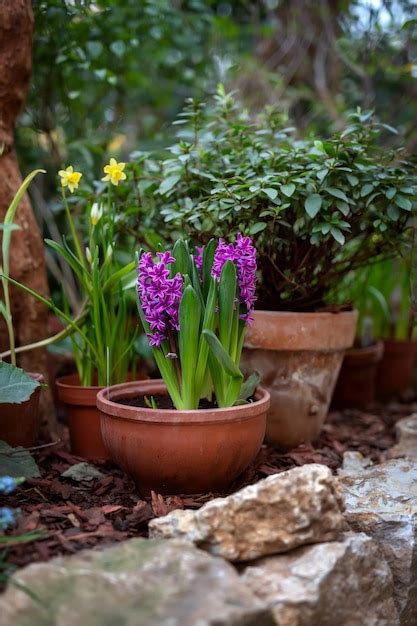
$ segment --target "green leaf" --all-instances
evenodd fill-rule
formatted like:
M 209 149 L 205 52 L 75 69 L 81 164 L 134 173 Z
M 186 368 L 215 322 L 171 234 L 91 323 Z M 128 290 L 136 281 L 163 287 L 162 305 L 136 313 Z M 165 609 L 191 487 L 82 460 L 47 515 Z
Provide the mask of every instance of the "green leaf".
M 171 269 L 171 275 L 175 276 L 178 272 L 183 275 L 187 274 L 191 277 L 191 259 L 190 254 L 188 248 L 186 244 L 182 239 L 178 239 L 175 244 L 173 248 L 172 254 L 175 259 L 175 263 L 172 264 Z
M 163 195 L 169 192 L 176 184 L 179 180 L 180 180 L 181 176 L 178 172 L 178 174 L 173 174 L 164 179 L 157 190 L 159 194 Z
M 391 220 L 392 219 L 393 221 L 397 221 L 399 217 L 399 211 L 397 207 L 393 205 L 390 205 L 388 208 L 387 213 Z
M 243 379 L 243 374 L 220 342 L 217 336 L 212 331 L 205 329 L 203 331 L 203 335 L 208 343 L 211 351 L 213 355 L 223 370 L 230 376 L 237 379 Z
M 371 193 L 374 189 L 374 187 L 372 184 L 368 183 L 364 185 L 363 186 L 360 193 L 361 197 L 365 197 Z
M 31 478 L 40 477 L 40 471 L 35 461 L 27 449 L 20 447 L 13 448 L 3 441 L 0 441 L 0 476 L 4 476 L 8 475 L 14 478 Z
M 211 274 L 214 257 L 217 246 L 217 241 L 212 238 L 204 248 L 203 255 L 203 293 L 205 300 L 209 292 L 212 277 Z
M 261 378 L 260 374 L 257 370 L 251 374 L 243 384 L 240 391 L 239 400 L 246 400 L 252 397 L 256 389 L 260 382 Z
M 252 235 L 257 234 L 257 233 L 262 231 L 267 227 L 267 223 L 265 222 L 257 222 L 251 226 L 249 230 L 250 234 Z
M 411 211 L 412 206 L 412 202 L 407 198 L 401 195 L 396 195 L 394 201 L 397 205 L 398 206 L 404 210 L 409 211 Z
M 343 215 L 346 216 L 348 215 L 350 211 L 349 206 L 347 203 L 341 200 L 336 200 L 336 205 Z
M 278 192 L 276 189 L 272 188 L 265 188 L 261 190 L 272 200 L 275 200 L 278 194 Z
M 355 176 L 351 174 L 347 174 L 347 178 L 351 186 L 355 186 L 359 183 L 359 179 Z
M 314 193 L 308 196 L 305 201 L 305 209 L 310 218 L 314 218 L 319 211 L 322 205 L 322 196 Z
M 179 312 L 180 331 L 179 332 L 179 348 L 181 365 L 182 383 L 182 393 L 183 409 L 189 410 L 198 408 L 199 398 L 196 393 L 195 386 L 195 377 L 198 360 L 198 353 L 200 329 L 201 309 L 200 301 L 196 292 L 190 284 L 184 290 L 180 305 Z
M 385 196 L 389 199 L 391 199 L 396 195 L 397 191 L 394 187 L 389 187 L 385 192 Z
M 331 227 L 330 230 L 330 232 L 334 239 L 341 245 L 343 245 L 345 242 L 345 237 L 341 231 L 339 229 L 335 227 Z
M 229 346 L 233 315 L 235 303 L 237 279 L 236 278 L 236 268 L 234 263 L 230 259 L 223 265 L 219 283 L 219 335 L 220 341 L 225 349 L 229 351 Z
M 346 195 L 342 190 L 332 187 L 327 187 L 326 186 L 325 191 L 331 195 L 346 202 L 350 202 Z
M 290 197 L 292 196 L 295 191 L 296 188 L 294 184 L 292 183 L 287 183 L 289 184 L 282 185 L 280 188 L 280 190 L 285 196 Z
M 28 374 L 19 368 L 3 361 L 0 361 L 0 403 L 7 403 L 20 404 L 28 400 L 36 389 L 39 387 L 40 383 L 36 381 Z

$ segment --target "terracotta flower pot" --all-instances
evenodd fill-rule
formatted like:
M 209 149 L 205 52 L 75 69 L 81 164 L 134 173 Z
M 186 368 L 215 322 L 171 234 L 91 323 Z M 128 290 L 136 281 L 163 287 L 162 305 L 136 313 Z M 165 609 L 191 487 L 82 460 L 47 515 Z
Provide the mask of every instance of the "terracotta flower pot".
M 407 390 L 411 385 L 412 372 L 417 352 L 417 341 L 408 340 L 384 339 L 384 354 L 378 369 L 377 384 L 377 394 L 381 397 L 386 397 L 401 393 Z
M 39 386 L 27 401 L 20 404 L 0 404 L 0 440 L 4 441 L 13 447 L 21 446 L 24 447 L 30 447 L 34 446 L 40 427 L 40 414 L 39 410 L 40 388 Z M 41 373 L 27 373 L 35 380 L 40 383 L 44 383 L 44 378 Z
M 142 493 L 147 494 L 152 490 L 164 494 L 215 492 L 223 491 L 254 459 L 264 439 L 269 396 L 268 392 L 260 388 L 256 391 L 254 403 L 223 409 L 212 409 L 181 411 L 173 409 L 158 409 L 142 408 L 120 404 L 119 400 L 141 396 L 168 395 L 163 380 L 148 381 L 127 383 L 106 388 L 97 394 L 97 405 L 101 414 L 101 425 L 104 443 L 112 459 L 131 475 Z
M 263 386 L 271 393 L 271 404 L 267 421 L 267 438 L 270 443 L 286 450 L 316 438 L 326 417 L 343 358 L 346 349 L 352 346 L 355 335 L 357 316 L 357 311 L 306 313 L 255 311 L 253 324 L 248 330 L 242 362 L 243 370 L 249 373 L 255 370 L 260 371 Z
M 384 345 L 381 340 L 376 343 L 366 348 L 351 348 L 346 351 L 335 390 L 332 405 L 335 408 L 363 408 L 375 401 L 376 395 L 376 382 L 378 366 L 383 356 L 384 349 Z
M 89 459 L 96 460 L 105 459 L 109 458 L 103 443 L 100 426 L 100 416 L 96 404 L 97 392 L 104 388 L 100 386 L 92 386 L 84 387 L 80 385 L 80 380 L 78 374 L 73 374 L 59 378 L 56 382 L 58 397 L 60 401 L 64 404 L 67 412 L 71 447 L 73 454 Z

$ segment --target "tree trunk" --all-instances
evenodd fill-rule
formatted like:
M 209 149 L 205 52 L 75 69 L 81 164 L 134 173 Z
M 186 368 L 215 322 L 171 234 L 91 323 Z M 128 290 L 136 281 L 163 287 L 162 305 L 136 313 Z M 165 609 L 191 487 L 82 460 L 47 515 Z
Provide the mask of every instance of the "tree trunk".
M 30 0 L 0 0 L 0 223 L 4 221 L 6 211 L 22 181 L 14 148 L 14 133 L 16 120 L 25 102 L 30 82 L 32 63 L 31 57 L 32 47 L 33 13 Z M 11 257 L 10 264 L 12 277 L 28 286 L 45 297 L 49 295 L 42 237 L 33 213 L 27 194 L 22 200 L 18 208 L 15 221 L 22 229 L 12 233 Z M 11 288 L 12 311 L 17 345 L 24 345 L 40 339 L 47 335 L 47 317 L 45 307 L 19 289 Z M 37 350 L 22 354 L 19 363 L 25 370 L 42 372 L 47 380 L 47 354 L 45 350 Z M 48 417 L 51 425 L 53 412 L 50 394 L 42 394 L 44 398 L 44 413 L 48 412 Z M 3 322 L 0 326 L 0 351 L 8 350 L 8 341 Z

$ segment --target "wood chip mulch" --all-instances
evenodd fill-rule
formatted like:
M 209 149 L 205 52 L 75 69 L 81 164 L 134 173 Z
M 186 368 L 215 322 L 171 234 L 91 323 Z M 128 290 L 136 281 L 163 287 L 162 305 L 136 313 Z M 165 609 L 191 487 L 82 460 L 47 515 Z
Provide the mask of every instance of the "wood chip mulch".
M 1 498 L 1 505 L 21 509 L 17 527 L 7 534 L 15 536 L 28 532 L 39 531 L 44 535 L 29 543 L 8 545 L 6 558 L 8 564 L 19 567 L 38 561 L 45 561 L 57 555 L 73 554 L 82 549 L 105 545 L 131 537 L 147 536 L 148 521 L 177 508 L 198 508 L 211 499 L 221 494 L 201 494 L 193 496 L 174 495 L 169 497 L 154 493 L 150 499 L 142 499 L 130 478 L 110 462 L 94 463 L 104 477 L 88 482 L 79 482 L 61 476 L 69 467 L 84 460 L 70 454 L 64 442 L 56 446 L 40 448 L 32 453 L 41 471 L 41 478 L 30 479 L 9 496 Z M 323 463 L 335 471 L 341 466 L 344 452 L 348 450 L 358 451 L 376 463 L 384 461 L 386 450 L 395 444 L 395 424 L 397 420 L 417 410 L 417 402 L 377 405 L 367 412 L 349 411 L 331 412 L 315 445 L 303 445 L 286 453 L 278 451 L 269 446 L 263 446 L 255 462 L 232 486 L 229 493 L 265 477 L 307 463 Z

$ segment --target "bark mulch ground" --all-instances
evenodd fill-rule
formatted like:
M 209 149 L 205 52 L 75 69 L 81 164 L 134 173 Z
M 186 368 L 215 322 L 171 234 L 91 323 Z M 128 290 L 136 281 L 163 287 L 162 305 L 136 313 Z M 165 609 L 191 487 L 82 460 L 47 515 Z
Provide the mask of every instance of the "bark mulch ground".
M 19 567 L 38 561 L 45 561 L 57 555 L 73 554 L 82 549 L 105 545 L 134 536 L 147 536 L 148 521 L 155 517 L 164 515 L 175 508 L 198 508 L 207 501 L 222 494 L 211 494 L 162 496 L 154 492 L 149 500 L 141 498 L 132 481 L 110 461 L 93 464 L 104 476 L 92 481 L 79 482 L 61 476 L 69 467 L 83 460 L 70 454 L 65 442 L 54 446 L 41 448 L 32 452 L 40 468 L 41 478 L 29 480 L 10 496 L 2 497 L 1 505 L 20 509 L 18 524 L 9 534 L 16 536 L 29 532 L 39 532 L 43 535 L 29 543 L 8 545 L 4 558 L 10 566 Z M 376 405 L 367 412 L 352 411 L 332 412 L 327 419 L 319 439 L 314 445 L 303 445 L 287 453 L 280 452 L 268 446 L 263 446 L 255 462 L 231 487 L 230 492 L 270 475 L 307 463 L 323 463 L 335 471 L 341 466 L 344 452 L 348 450 L 358 451 L 376 463 L 383 461 L 387 450 L 395 443 L 395 423 L 401 418 L 417 410 L 417 402 L 398 402 L 385 405 Z

